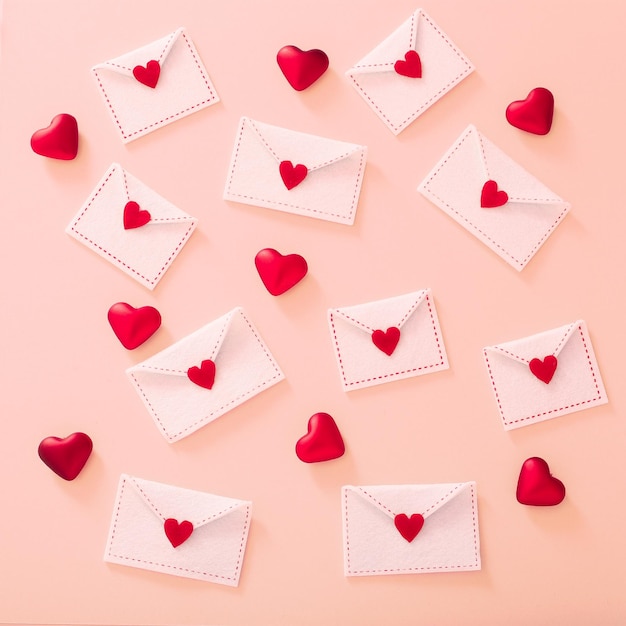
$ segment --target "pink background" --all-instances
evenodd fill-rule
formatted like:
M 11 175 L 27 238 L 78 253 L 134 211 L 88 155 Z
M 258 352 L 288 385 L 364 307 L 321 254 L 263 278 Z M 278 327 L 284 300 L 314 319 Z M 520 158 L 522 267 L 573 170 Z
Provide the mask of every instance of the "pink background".
M 2 28 L 0 189 L 4 225 L 0 232 L 3 264 L 1 437 L 0 620 L 26 622 L 229 624 L 623 624 L 626 620 L 623 562 L 626 557 L 624 443 L 624 198 L 624 4 L 619 0 L 600 0 L 592 5 L 568 1 L 431 0 L 423 7 L 478 68 L 396 139 L 348 83 L 342 74 L 418 8 L 412 1 L 333 0 L 264 2 L 5 0 Z M 344 484 L 430 483 L 477 480 L 483 565 L 481 572 L 356 578 L 343 577 L 340 488 Z M 120 473 L 253 501 L 253 520 L 239 589 L 103 563 L 102 558 Z M 123 371 L 238 305 L 245 307 L 285 372 L 286 380 L 173 446 L 163 440 Z M 470 121 L 574 207 L 522 274 L 517 272 L 415 191 L 419 182 Z M 223 201 L 221 197 L 239 116 L 369 146 L 369 157 L 355 226 L 349 227 Z M 500 423 L 480 348 L 578 320 L 586 319 L 611 403 L 507 433 Z M 383 298 L 431 286 L 451 366 L 447 371 L 349 393 L 342 393 L 326 320 L 327 308 Z M 66 235 L 63 230 L 113 160 L 200 221 L 196 232 L 153 293 Z M 105 109 L 89 67 L 163 36 L 186 25 L 223 101 L 125 146 Z M 521 462 L 532 455 L 543 456 L 568 488 L 566 501 L 556 508 L 536 509 L 517 504 L 514 493 Z M 76 481 L 63 482 L 39 461 L 36 450 L 40 439 L 81 430 L 92 436 L 96 450 Z M 134 352 L 124 351 L 105 320 L 110 304 L 157 305 L 165 321 L 157 336 Z M 331 412 L 345 437 L 345 457 L 318 466 L 300 463 L 293 451 L 311 413 Z M 253 256 L 264 246 L 305 256 L 311 274 L 292 291 L 276 299 L 265 291 L 253 267 Z M 525 134 L 505 123 L 504 108 L 536 86 L 550 87 L 557 101 L 554 128 L 545 138 Z M 49 161 L 30 152 L 29 136 L 61 111 L 77 117 L 81 135 L 80 154 L 74 162 Z M 332 67 L 310 90 L 292 91 L 275 63 L 276 50 L 287 44 L 326 50 Z

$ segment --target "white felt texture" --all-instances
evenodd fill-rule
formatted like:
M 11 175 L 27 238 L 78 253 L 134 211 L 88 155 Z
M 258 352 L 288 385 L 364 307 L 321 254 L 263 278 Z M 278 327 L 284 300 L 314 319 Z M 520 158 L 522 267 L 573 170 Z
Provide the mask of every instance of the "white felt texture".
M 127 374 L 163 436 L 171 443 L 180 440 L 271 386 L 283 379 L 284 375 L 264 342 L 241 308 L 235 309 L 146 360 L 128 369 Z M 216 370 L 214 384 L 211 389 L 204 388 L 190 381 L 186 373 L 190 367 L 199 367 L 204 360 L 214 360 Z
M 570 205 L 553 192 L 482 135 L 474 126 L 470 124 L 419 186 L 418 190 L 428 199 L 454 219 L 516 269 L 521 271 L 569 211 Z M 483 208 L 480 203 L 483 184 L 489 180 L 495 180 L 500 190 L 504 190 L 510 199 L 505 205 L 494 208 Z
M 608 400 L 585 322 L 580 320 L 571 324 L 524 338 L 484 348 L 484 356 L 493 390 L 505 430 L 513 429 L 606 403 Z M 550 355 L 557 356 L 557 367 L 551 380 L 546 384 L 532 373 L 528 364 L 534 358 L 541 360 Z
M 447 369 L 448 363 L 442 336 L 430 288 L 360 305 L 330 309 L 328 315 L 332 342 L 336 356 L 343 390 L 348 391 Z M 394 326 L 400 329 L 400 339 L 393 353 L 388 355 L 379 349 L 372 341 L 373 330 L 385 331 Z
M 424 11 L 418 9 L 414 14 L 386 39 L 352 67 L 346 74 L 357 91 L 394 134 L 398 134 L 425 111 L 473 71 L 473 65 Z M 422 78 L 412 78 L 400 75 L 394 71 L 395 61 L 404 60 L 406 52 L 414 49 L 419 55 L 422 66 Z
M 342 490 L 342 508 L 344 552 L 344 572 L 346 576 L 355 576 L 468 571 L 481 569 L 476 487 L 475 482 L 423 485 L 344 486 Z M 410 515 L 421 514 L 425 521 L 420 533 L 409 543 L 395 527 L 394 518 L 400 514 Z
M 131 52 L 94 66 L 92 70 L 109 111 L 124 143 L 131 141 L 174 121 L 218 102 L 219 97 L 186 30 L 181 28 L 167 36 Z M 159 79 L 155 88 L 148 87 L 135 79 L 132 70 L 137 64 L 145 67 L 149 60 L 159 61 L 161 68 Z
M 240 122 L 224 193 L 224 199 L 349 225 L 354 222 L 365 166 L 367 149 L 363 146 L 320 137 L 263 123 L 243 117 Z M 279 173 L 280 161 L 291 161 L 293 166 L 304 164 L 309 170 L 305 180 L 288 191 Z
M 113 563 L 237 587 L 239 581 L 251 517 L 251 502 L 229 498 L 155 482 L 126 475 L 122 475 L 119 483 L 104 560 Z M 193 524 L 193 531 L 185 542 L 174 548 L 165 534 L 164 523 L 167 518 L 176 519 L 179 523 L 186 520 Z
M 119 164 L 114 163 L 109 168 L 90 196 L 66 229 L 67 233 L 112 263 L 151 290 L 155 287 L 191 235 L 198 221 L 166 200 L 122 168 Z M 130 201 L 137 202 L 142 210 L 150 211 L 152 219 L 142 227 L 125 230 L 123 221 L 125 205 Z

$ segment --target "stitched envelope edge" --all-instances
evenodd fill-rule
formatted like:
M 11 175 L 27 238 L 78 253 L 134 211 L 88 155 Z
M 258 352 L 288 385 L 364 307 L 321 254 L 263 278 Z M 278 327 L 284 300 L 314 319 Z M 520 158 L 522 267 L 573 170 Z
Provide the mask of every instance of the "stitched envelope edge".
M 510 430 L 581 410 L 608 403 L 608 398 L 604 386 L 586 324 L 582 319 L 573 324 L 572 331 L 563 339 L 563 344 L 578 331 L 586 352 L 587 362 L 597 395 L 590 399 L 539 412 L 529 416 L 512 420 L 507 418 L 497 387 L 489 358 L 489 351 L 494 347 L 487 347 L 483 349 L 483 355 L 486 365 L 491 385 L 505 430 Z M 519 341 L 533 337 L 529 336 Z M 503 354 L 500 350 L 497 354 Z
M 157 284 L 195 230 L 198 220 L 188 214 L 188 220 L 172 220 L 178 223 L 188 221 L 189 226 L 173 249 L 167 256 L 161 267 L 154 276 L 146 276 L 92 239 L 81 233 L 78 227 L 80 221 L 92 205 L 105 186 L 113 177 L 119 168 L 123 170 L 117 163 L 113 163 L 108 169 L 90 194 L 87 200 L 65 229 L 66 233 L 98 254 L 151 290 L 153 290 Z M 159 195 L 155 191 L 149 188 L 154 194 Z M 136 179 L 147 187 L 144 183 Z M 180 208 L 181 213 L 185 213 Z

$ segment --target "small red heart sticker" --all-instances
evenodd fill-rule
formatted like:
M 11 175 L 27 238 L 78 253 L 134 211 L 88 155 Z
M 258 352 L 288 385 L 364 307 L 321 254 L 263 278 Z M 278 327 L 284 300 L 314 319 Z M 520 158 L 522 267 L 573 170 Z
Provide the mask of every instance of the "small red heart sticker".
M 291 161 L 282 161 L 279 166 L 279 172 L 284 184 L 289 191 L 299 185 L 306 177 L 308 173 L 308 169 L 305 165 L 299 164 L 294 166 Z
M 111 306 L 107 314 L 108 320 L 115 334 L 124 347 L 129 350 L 133 350 L 141 345 L 157 331 L 161 324 L 161 316 L 159 312 L 156 308 L 149 306 L 135 308 L 128 304 L 123 302 L 118 302 Z
M 345 451 L 345 446 L 342 437 L 334 419 L 328 413 L 316 413 L 309 420 L 307 434 L 300 438 L 296 444 L 296 454 L 301 461 L 308 463 L 313 463 L 326 461 L 341 457 Z
M 533 457 L 526 460 L 523 464 L 519 476 L 516 493 L 516 497 L 519 503 L 527 505 L 538 506 L 553 506 L 562 502 L 565 497 L 566 490 L 564 484 L 559 480 L 551 475 L 547 462 L 541 458 L 537 457 Z
M 295 90 L 301 91 L 307 88 L 320 78 L 328 68 L 329 64 L 328 56 L 322 50 L 316 49 L 304 51 L 293 45 L 288 45 L 280 49 L 277 54 L 277 62 L 282 72 L 289 83 Z
M 498 190 L 498 186 L 496 181 L 490 180 L 483 184 L 481 195 L 481 208 L 496 208 L 502 206 L 509 201 L 508 194 L 502 190 Z
M 176 548 L 187 540 L 193 532 L 194 528 L 192 523 L 186 520 L 179 523 L 175 518 L 167 518 L 164 523 L 164 531 L 168 539 L 174 548 Z
M 93 448 L 93 443 L 89 436 L 81 432 L 76 432 L 63 439 L 54 436 L 48 437 L 41 441 L 38 448 L 38 454 L 42 461 L 53 471 L 62 478 L 68 481 L 74 480 L 79 474 L 88 460 Z
M 424 524 L 424 517 L 420 514 L 412 514 L 409 518 L 406 514 L 402 513 L 395 516 L 394 523 L 398 531 L 407 542 L 412 542 L 421 530 Z
M 533 134 L 541 135 L 545 135 L 550 131 L 553 119 L 554 109 L 554 96 L 548 89 L 539 87 L 530 91 L 526 99 L 512 102 L 506 109 L 506 119 L 512 126 Z
M 529 363 L 529 367 L 534 376 L 535 376 L 540 380 L 547 384 L 551 381 L 557 368 L 558 362 L 556 357 L 552 355 L 548 355 L 543 360 L 536 358 L 532 359 Z
M 371 334 L 372 341 L 377 348 L 389 356 L 391 356 L 395 350 L 400 339 L 400 330 L 396 327 L 389 327 L 386 331 L 380 330 L 376 330 Z
M 151 88 L 155 88 L 158 82 L 160 75 L 160 65 L 158 61 L 154 60 L 149 60 L 145 67 L 137 64 L 133 69 L 133 75 L 137 81 Z
M 270 294 L 277 296 L 283 294 L 294 286 L 304 278 L 308 271 L 308 266 L 306 261 L 301 255 L 295 254 L 283 255 L 271 248 L 267 248 L 258 252 L 255 258 L 255 266 L 264 285 Z
M 400 75 L 411 78 L 422 78 L 422 66 L 419 54 L 414 50 L 410 50 L 405 55 L 404 60 L 400 59 L 395 62 L 394 67 L 395 72 Z
M 128 230 L 138 228 L 148 223 L 151 219 L 151 214 L 146 210 L 141 209 L 138 203 L 134 201 L 130 201 L 124 206 L 123 221 L 124 229 Z
M 203 360 L 200 367 L 194 366 L 189 368 L 187 372 L 188 379 L 193 383 L 199 386 L 211 390 L 214 384 L 216 369 L 215 363 L 211 360 Z
M 76 157 L 78 149 L 78 127 L 76 119 L 71 115 L 63 113 L 55 116 L 48 127 L 43 129 L 37 130 L 32 136 L 30 141 L 32 150 L 36 153 L 43 156 L 60 160 L 71 160 Z

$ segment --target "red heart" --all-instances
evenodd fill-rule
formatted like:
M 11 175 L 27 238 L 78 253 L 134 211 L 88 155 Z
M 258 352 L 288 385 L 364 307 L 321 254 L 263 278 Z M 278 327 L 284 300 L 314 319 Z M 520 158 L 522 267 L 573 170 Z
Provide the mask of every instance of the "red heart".
M 297 441 L 295 449 L 297 457 L 302 461 L 308 463 L 320 462 L 330 460 L 341 457 L 345 451 L 345 446 L 339 430 L 333 418 L 328 413 L 316 413 L 308 420 L 308 432 Z
M 306 177 L 308 173 L 308 168 L 304 165 L 298 164 L 294 167 L 291 161 L 282 161 L 279 166 L 280 175 L 284 183 L 289 191 L 301 183 Z
M 554 107 L 554 95 L 547 89 L 539 87 L 531 90 L 525 100 L 515 101 L 509 104 L 506 110 L 506 119 L 512 126 L 531 133 L 539 135 L 545 135 L 550 131 L 553 119 Z
M 410 518 L 405 514 L 403 513 L 395 516 L 394 523 L 398 531 L 407 542 L 412 542 L 421 530 L 424 524 L 424 517 L 420 514 L 412 514 Z
M 558 364 L 556 356 L 550 355 L 541 360 L 536 357 L 529 362 L 529 367 L 532 373 L 540 380 L 547 384 L 552 380 Z
M 123 225 L 126 230 L 138 228 L 148 223 L 151 219 L 151 214 L 146 210 L 142 210 L 137 202 L 133 201 L 129 201 L 124 207 L 123 220 Z
M 62 478 L 68 481 L 74 480 L 78 476 L 88 459 L 93 449 L 93 443 L 89 436 L 81 432 L 76 432 L 63 439 L 54 436 L 45 438 L 39 445 L 38 452 L 40 458 L 49 468 Z
M 255 258 L 255 265 L 262 281 L 269 293 L 275 296 L 281 295 L 301 281 L 307 273 L 308 269 L 306 260 L 301 256 L 297 254 L 290 254 L 284 256 L 275 250 L 270 248 L 266 248 L 258 252 Z
M 159 312 L 156 308 L 149 306 L 135 308 L 128 304 L 123 302 L 118 302 L 111 306 L 108 312 L 108 320 L 115 334 L 124 347 L 129 350 L 133 350 L 142 344 L 154 334 L 161 324 L 161 316 Z
M 214 384 L 216 369 L 215 363 L 211 360 L 203 360 L 200 367 L 194 366 L 188 369 L 187 374 L 190 381 L 199 386 L 211 390 Z
M 76 119 L 71 115 L 63 113 L 55 116 L 48 127 L 43 129 L 37 130 L 32 136 L 30 141 L 32 150 L 37 154 L 51 158 L 62 160 L 71 160 L 76 157 L 78 149 L 78 128 Z
M 322 50 L 316 49 L 304 51 L 291 44 L 280 49 L 277 54 L 277 63 L 290 85 L 297 91 L 302 91 L 311 85 L 322 76 L 329 66 L 329 61 L 328 57 Z
M 160 65 L 158 61 L 154 60 L 149 60 L 145 67 L 137 64 L 133 69 L 133 75 L 137 81 L 151 88 L 155 88 L 158 82 L 160 74 Z
M 171 544 L 175 548 L 185 542 L 191 535 L 194 529 L 193 524 L 186 520 L 179 523 L 175 518 L 167 518 L 164 523 L 164 530 L 167 537 Z
M 502 206 L 508 202 L 508 195 L 504 190 L 499 190 L 496 181 L 490 180 L 483 185 L 481 196 L 481 208 L 494 208 Z
M 394 71 L 400 75 L 412 78 L 422 78 L 422 68 L 420 56 L 415 50 L 410 50 L 405 55 L 404 60 L 397 60 L 394 65 Z
M 549 467 L 545 460 L 538 457 L 533 457 L 526 460 L 523 464 L 519 476 L 516 493 L 516 498 L 521 504 L 537 506 L 553 506 L 562 502 L 565 497 L 565 487 L 562 482 L 550 474 Z
M 386 331 L 378 330 L 374 330 L 371 337 L 373 342 L 376 347 L 389 356 L 394 352 L 400 339 L 400 330 L 396 327 L 390 327 Z

